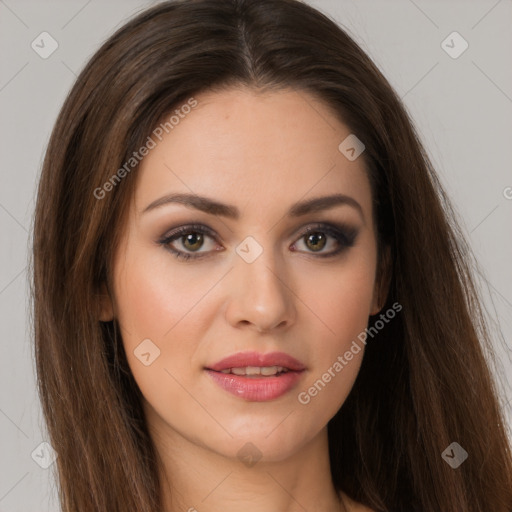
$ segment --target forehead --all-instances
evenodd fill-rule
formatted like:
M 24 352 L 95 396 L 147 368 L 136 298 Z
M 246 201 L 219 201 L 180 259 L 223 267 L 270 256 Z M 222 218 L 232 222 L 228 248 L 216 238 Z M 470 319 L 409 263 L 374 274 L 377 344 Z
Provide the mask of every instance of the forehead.
M 237 204 L 245 209 L 250 206 L 260 213 L 263 203 L 269 213 L 279 214 L 279 204 L 284 208 L 300 199 L 324 194 L 341 193 L 354 196 L 366 209 L 371 208 L 370 188 L 362 157 L 350 162 L 337 147 L 351 132 L 323 102 L 305 92 L 288 89 L 275 92 L 260 93 L 251 89 L 229 89 L 218 92 L 204 92 L 194 96 L 197 105 L 191 109 L 176 108 L 180 113 L 160 136 L 161 141 L 154 137 L 156 144 L 143 159 L 139 168 L 135 196 L 135 208 L 139 211 L 163 194 L 174 192 L 183 192 L 214 197 L 221 201 Z

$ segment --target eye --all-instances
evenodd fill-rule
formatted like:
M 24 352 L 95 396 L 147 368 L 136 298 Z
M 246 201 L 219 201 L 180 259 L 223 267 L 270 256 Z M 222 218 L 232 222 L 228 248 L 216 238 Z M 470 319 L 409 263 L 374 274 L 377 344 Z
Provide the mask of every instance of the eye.
M 328 224 L 309 225 L 302 233 L 297 241 L 291 247 L 292 251 L 297 252 L 296 247 L 301 241 L 306 249 L 299 252 L 306 252 L 321 258 L 332 257 L 353 246 L 358 233 L 357 229 L 351 226 Z M 206 245 L 206 250 L 201 251 L 204 247 L 207 240 L 215 241 L 216 237 L 213 231 L 205 226 L 197 224 L 179 227 L 167 235 L 158 242 L 174 255 L 177 259 L 184 260 L 203 258 L 213 251 L 217 251 L 221 249 Z M 330 251 L 323 251 L 327 247 L 331 247 Z
M 215 240 L 215 236 L 211 230 L 205 226 L 199 225 L 191 225 L 178 228 L 158 242 L 179 259 L 186 260 L 199 258 L 204 256 L 197 256 L 183 251 L 190 251 L 193 253 L 205 253 L 209 252 L 208 250 L 204 251 L 199 251 L 204 245 L 206 239 L 210 239 Z M 177 241 L 178 249 L 173 244 Z
M 319 257 L 329 257 L 334 256 L 353 246 L 358 233 L 357 229 L 349 226 L 338 226 L 330 224 L 316 224 L 308 227 L 302 234 L 300 239 L 292 247 L 301 242 L 306 247 L 306 251 L 315 254 Z M 331 247 L 331 250 L 323 251 L 327 247 Z

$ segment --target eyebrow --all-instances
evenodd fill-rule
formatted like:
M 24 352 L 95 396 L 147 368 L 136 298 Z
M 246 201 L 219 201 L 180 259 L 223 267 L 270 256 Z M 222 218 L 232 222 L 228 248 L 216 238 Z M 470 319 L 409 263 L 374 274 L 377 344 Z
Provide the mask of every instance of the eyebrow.
M 177 203 L 187 207 L 199 210 L 208 214 L 220 216 L 236 220 L 240 219 L 240 212 L 237 207 L 216 201 L 207 197 L 184 193 L 172 193 L 164 196 L 150 203 L 141 213 L 143 214 L 169 204 Z M 349 196 L 341 194 L 335 194 L 333 195 L 319 197 L 296 203 L 292 205 L 288 212 L 288 217 L 299 217 L 313 212 L 317 212 L 329 209 L 337 206 L 346 205 L 353 207 L 359 212 L 364 222 L 365 219 L 363 209 L 359 203 L 353 198 Z

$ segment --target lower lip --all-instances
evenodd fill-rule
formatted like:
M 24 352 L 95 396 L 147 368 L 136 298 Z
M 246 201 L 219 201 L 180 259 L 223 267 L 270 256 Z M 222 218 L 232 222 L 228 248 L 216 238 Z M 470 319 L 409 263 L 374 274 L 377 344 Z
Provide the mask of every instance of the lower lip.
M 206 371 L 220 387 L 234 395 L 249 401 L 253 401 L 257 402 L 268 401 L 278 398 L 292 389 L 297 383 L 302 375 L 303 371 L 288 371 L 278 376 L 268 377 L 249 377 L 223 373 L 207 369 Z

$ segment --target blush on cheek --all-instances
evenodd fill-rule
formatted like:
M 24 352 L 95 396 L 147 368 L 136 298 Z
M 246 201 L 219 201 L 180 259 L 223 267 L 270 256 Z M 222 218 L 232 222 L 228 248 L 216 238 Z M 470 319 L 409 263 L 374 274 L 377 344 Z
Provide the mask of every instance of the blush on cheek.
M 327 344 L 336 346 L 338 352 L 344 351 L 345 347 L 349 347 L 352 340 L 356 338 L 367 327 L 371 306 L 372 298 L 368 292 L 368 288 L 362 289 L 348 288 L 340 293 L 330 293 L 324 289 L 325 295 L 318 294 L 307 301 L 312 303 L 311 308 L 316 318 L 312 318 L 312 322 L 318 324 L 325 334 L 321 336 L 333 339 Z

